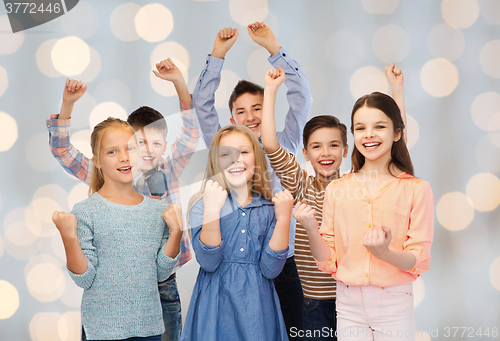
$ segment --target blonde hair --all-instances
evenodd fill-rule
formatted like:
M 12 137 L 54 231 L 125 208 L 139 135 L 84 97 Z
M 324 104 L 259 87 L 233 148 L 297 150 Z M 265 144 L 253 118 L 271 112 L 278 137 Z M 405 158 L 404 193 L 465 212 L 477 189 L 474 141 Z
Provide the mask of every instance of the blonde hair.
M 251 142 L 255 156 L 254 175 L 252 181 L 252 191 L 259 194 L 266 199 L 271 200 L 273 195 L 272 192 L 272 184 L 269 173 L 267 170 L 267 163 L 264 152 L 259 142 L 250 129 L 245 126 L 239 125 L 229 125 L 219 130 L 213 138 L 209 148 L 208 162 L 202 185 L 201 190 L 191 198 L 188 207 L 188 215 L 190 209 L 202 198 L 205 187 L 208 180 L 212 180 L 218 182 L 220 186 L 224 187 L 229 194 L 230 186 L 219 165 L 218 147 L 220 147 L 220 142 L 223 137 L 230 134 L 237 133 L 242 134 L 248 138 Z
M 100 159 L 101 142 L 103 137 L 106 132 L 112 129 L 121 129 L 130 132 L 134 136 L 134 131 L 132 127 L 126 122 L 120 119 L 110 117 L 95 126 L 91 135 L 91 145 L 92 153 L 95 159 L 98 160 Z M 103 175 L 102 170 L 96 167 L 95 162 L 92 169 L 90 185 L 89 190 L 89 196 L 94 193 L 101 189 L 104 184 L 104 179 Z

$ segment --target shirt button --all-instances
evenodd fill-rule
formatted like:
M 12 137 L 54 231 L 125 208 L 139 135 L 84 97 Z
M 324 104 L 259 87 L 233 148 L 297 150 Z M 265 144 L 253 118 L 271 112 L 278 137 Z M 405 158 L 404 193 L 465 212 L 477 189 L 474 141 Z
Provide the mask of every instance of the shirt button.
M 287 55 L 284 53 L 281 55 L 284 57 Z
M 240 251 L 243 252 L 244 250 L 244 248 L 240 248 Z
M 366 252 L 369 254 L 371 252 L 367 250 Z
M 367 273 L 365 273 L 365 277 L 368 278 L 369 276 L 369 274 Z
M 370 222 L 368 225 L 368 228 L 372 228 L 370 227 L 372 226 Z
M 243 216 L 247 215 L 243 212 L 242 215 Z
M 371 202 L 372 201 L 368 200 L 368 204 L 371 204 Z
M 50 126 L 51 125 L 47 124 L 47 127 L 50 128 Z
M 298 68 L 295 68 L 296 71 L 298 71 Z
M 240 232 L 244 233 L 247 231 L 243 230 Z

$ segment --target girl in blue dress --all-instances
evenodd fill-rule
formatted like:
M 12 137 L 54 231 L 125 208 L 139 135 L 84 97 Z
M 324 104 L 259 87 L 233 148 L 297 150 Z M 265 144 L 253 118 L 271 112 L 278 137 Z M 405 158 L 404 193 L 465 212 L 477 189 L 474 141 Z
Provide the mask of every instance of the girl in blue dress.
M 279 192 L 272 198 L 271 183 L 263 150 L 255 136 L 247 127 L 232 125 L 221 129 L 212 140 L 209 152 L 209 160 L 202 190 L 191 199 L 189 217 L 194 249 L 200 268 L 192 296 L 181 340 L 288 340 L 277 294 L 272 281 L 282 270 L 287 257 L 290 214 L 293 204 L 293 198 L 289 192 Z

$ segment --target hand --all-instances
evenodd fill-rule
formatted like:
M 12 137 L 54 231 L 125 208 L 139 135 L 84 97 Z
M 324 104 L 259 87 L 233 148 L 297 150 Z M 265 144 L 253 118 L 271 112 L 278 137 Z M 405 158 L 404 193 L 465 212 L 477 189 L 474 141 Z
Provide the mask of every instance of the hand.
M 180 81 L 184 81 L 182 73 L 179 69 L 173 62 L 170 58 L 162 60 L 155 65 L 157 70 L 158 71 L 152 70 L 152 71 L 157 77 L 174 83 Z
M 247 28 L 249 34 L 253 41 L 263 47 L 267 49 L 270 54 L 273 55 L 279 51 L 281 47 L 274 35 L 271 29 L 267 26 L 265 22 L 254 22 L 256 23 L 249 24 Z
M 223 206 L 226 200 L 227 196 L 227 191 L 215 181 L 211 180 L 208 180 L 205 186 L 203 197 L 204 202 L 205 210 L 209 210 L 209 212 L 215 212 L 219 213 Z
M 239 32 L 237 28 L 228 27 L 223 29 L 219 31 L 216 37 L 213 50 L 211 56 L 222 59 L 224 59 L 226 54 L 234 44 L 239 34 Z
M 88 86 L 83 87 L 83 82 L 78 80 L 70 79 L 68 78 L 66 81 L 63 94 L 63 102 L 69 103 L 72 104 L 74 103 L 82 97 L 86 91 Z
M 295 218 L 306 230 L 314 229 L 318 230 L 318 224 L 316 218 L 316 213 L 315 209 L 310 206 L 308 206 L 305 200 L 301 200 L 303 201 L 297 203 L 294 208 L 292 213 Z
M 77 238 L 77 220 L 74 214 L 67 213 L 58 211 L 55 211 L 52 216 L 52 220 L 56 226 L 60 233 L 63 239 L 68 238 Z
M 290 192 L 288 190 L 284 190 L 276 193 L 272 200 L 275 206 L 275 213 L 277 220 L 281 219 L 285 219 L 289 218 L 293 207 L 293 203 L 294 199 Z
M 390 65 L 385 67 L 385 74 L 388 81 L 392 89 L 394 89 L 398 87 L 403 87 L 404 80 L 402 71 L 396 66 L 395 67 L 395 62 Z
M 170 230 L 171 233 L 180 232 L 182 231 L 183 222 L 182 217 L 182 209 L 180 205 L 170 204 L 164 211 L 162 214 L 162 217 L 165 222 Z
M 365 234 L 363 238 L 363 243 L 366 249 L 374 255 L 375 257 L 380 258 L 384 253 L 388 251 L 388 247 L 392 239 L 392 234 L 390 228 L 382 225 L 382 229 L 378 229 L 370 231 Z
M 286 78 L 284 70 L 279 65 L 278 69 L 271 69 L 267 72 L 265 77 L 266 89 L 270 89 L 277 90 L 285 80 Z

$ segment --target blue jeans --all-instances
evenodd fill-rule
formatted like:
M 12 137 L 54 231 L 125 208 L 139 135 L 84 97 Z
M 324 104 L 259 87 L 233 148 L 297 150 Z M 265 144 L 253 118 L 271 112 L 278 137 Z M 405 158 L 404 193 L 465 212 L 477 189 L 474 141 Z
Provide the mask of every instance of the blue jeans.
M 175 277 L 169 280 L 159 283 L 158 286 L 162 308 L 165 331 L 162 337 L 162 341 L 179 341 L 181 336 L 182 328 L 182 319 L 180 298 Z
M 159 283 L 158 286 L 163 315 L 163 319 L 165 327 L 165 331 L 161 337 L 161 341 L 179 341 L 182 330 L 182 321 L 180 297 L 178 291 L 176 280 L 175 278 Z M 87 341 L 82 327 L 82 341 Z M 150 340 L 156 340 L 155 338 Z
M 336 326 L 336 300 L 332 299 L 316 300 L 317 299 L 304 298 L 304 317 L 303 324 L 305 335 L 310 337 L 304 337 L 304 340 L 338 340 L 335 336 Z
M 303 330 L 304 298 L 295 262 L 293 256 L 287 259 L 282 272 L 273 280 L 280 301 L 281 309 L 287 330 L 287 332 L 289 339 L 298 340 L 302 339 L 298 337 L 292 337 L 291 334 L 295 336 L 297 331 L 299 331 Z

